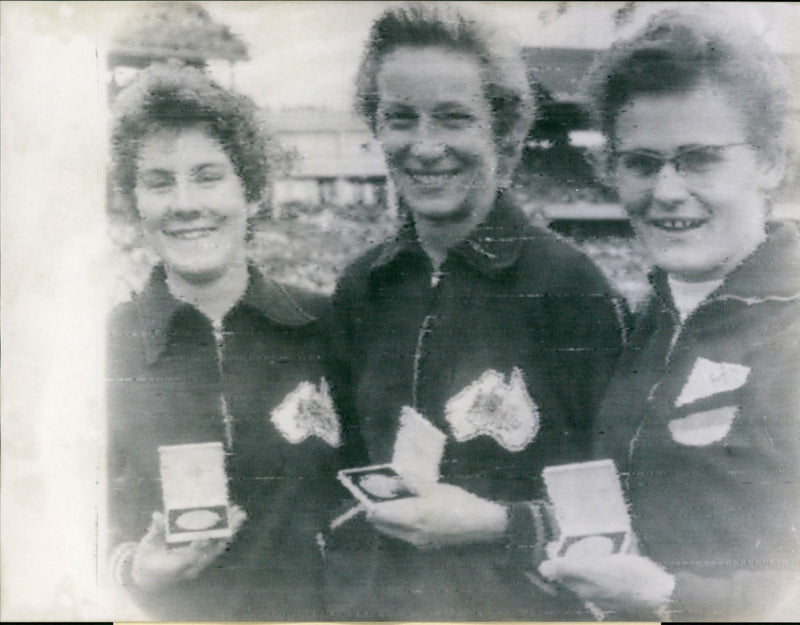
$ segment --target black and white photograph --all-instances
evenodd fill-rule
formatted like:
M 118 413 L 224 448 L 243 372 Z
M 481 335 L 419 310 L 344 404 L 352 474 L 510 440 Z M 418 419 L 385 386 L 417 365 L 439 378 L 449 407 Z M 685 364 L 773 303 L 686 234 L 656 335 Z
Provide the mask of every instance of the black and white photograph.
M 0 618 L 5 621 L 308 622 L 798 621 L 800 613 L 800 38 L 800 6 L 790 2 L 647 2 L 233 1 L 37 2 L 0 2 L 2 262 L 2 508 Z

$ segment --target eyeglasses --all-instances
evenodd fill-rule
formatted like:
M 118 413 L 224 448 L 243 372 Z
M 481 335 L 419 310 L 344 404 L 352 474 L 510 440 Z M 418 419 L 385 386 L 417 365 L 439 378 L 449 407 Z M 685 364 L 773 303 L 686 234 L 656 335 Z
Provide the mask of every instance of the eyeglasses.
M 649 150 L 616 151 L 615 156 L 624 173 L 643 179 L 649 179 L 655 177 L 667 163 L 671 163 L 677 172 L 686 176 L 701 176 L 711 173 L 725 162 L 724 151 L 729 148 L 748 144 L 742 142 L 729 144 L 690 146 L 678 149 L 671 158 Z

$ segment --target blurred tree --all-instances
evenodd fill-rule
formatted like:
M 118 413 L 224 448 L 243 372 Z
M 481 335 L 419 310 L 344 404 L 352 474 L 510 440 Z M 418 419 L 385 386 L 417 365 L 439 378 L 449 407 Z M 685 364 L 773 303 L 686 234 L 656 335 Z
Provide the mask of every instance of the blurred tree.
M 157 59 L 176 58 L 202 65 L 210 59 L 223 59 L 232 62 L 248 60 L 248 46 L 225 25 L 215 22 L 203 6 L 194 2 L 156 2 L 146 5 L 139 20 L 114 40 L 110 56 L 110 64 L 143 67 Z

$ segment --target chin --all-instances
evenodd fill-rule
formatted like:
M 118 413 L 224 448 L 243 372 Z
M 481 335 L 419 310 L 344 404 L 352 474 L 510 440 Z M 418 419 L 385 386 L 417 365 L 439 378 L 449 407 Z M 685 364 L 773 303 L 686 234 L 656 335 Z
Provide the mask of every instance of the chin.
M 412 201 L 407 203 L 415 217 L 422 218 L 431 222 L 435 222 L 460 221 L 467 218 L 471 215 L 472 211 L 470 207 L 465 206 L 463 202 L 444 201 L 440 202 L 422 201 Z
M 165 263 L 171 272 L 185 281 L 190 283 L 199 284 L 212 282 L 224 276 L 228 269 L 228 265 L 224 263 L 209 263 L 171 262 L 167 259 Z

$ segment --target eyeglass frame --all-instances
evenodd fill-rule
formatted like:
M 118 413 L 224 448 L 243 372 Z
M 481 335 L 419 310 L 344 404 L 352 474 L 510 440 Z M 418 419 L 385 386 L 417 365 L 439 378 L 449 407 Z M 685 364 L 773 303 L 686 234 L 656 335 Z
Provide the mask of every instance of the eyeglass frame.
M 671 164 L 676 173 L 683 177 L 702 176 L 711 172 L 713 165 L 707 171 L 692 171 L 681 165 L 680 159 L 686 154 L 694 151 L 707 149 L 718 150 L 723 150 L 734 147 L 751 145 L 747 142 L 737 142 L 737 143 L 706 145 L 692 145 L 678 148 L 672 155 L 667 157 L 661 153 L 644 149 L 624 150 L 614 150 L 613 155 L 615 166 L 619 165 L 621 156 L 637 154 L 649 157 L 659 162 L 659 167 L 650 174 L 638 172 L 634 169 L 623 165 L 626 171 L 636 178 L 643 181 L 654 180 L 660 173 L 666 164 Z

